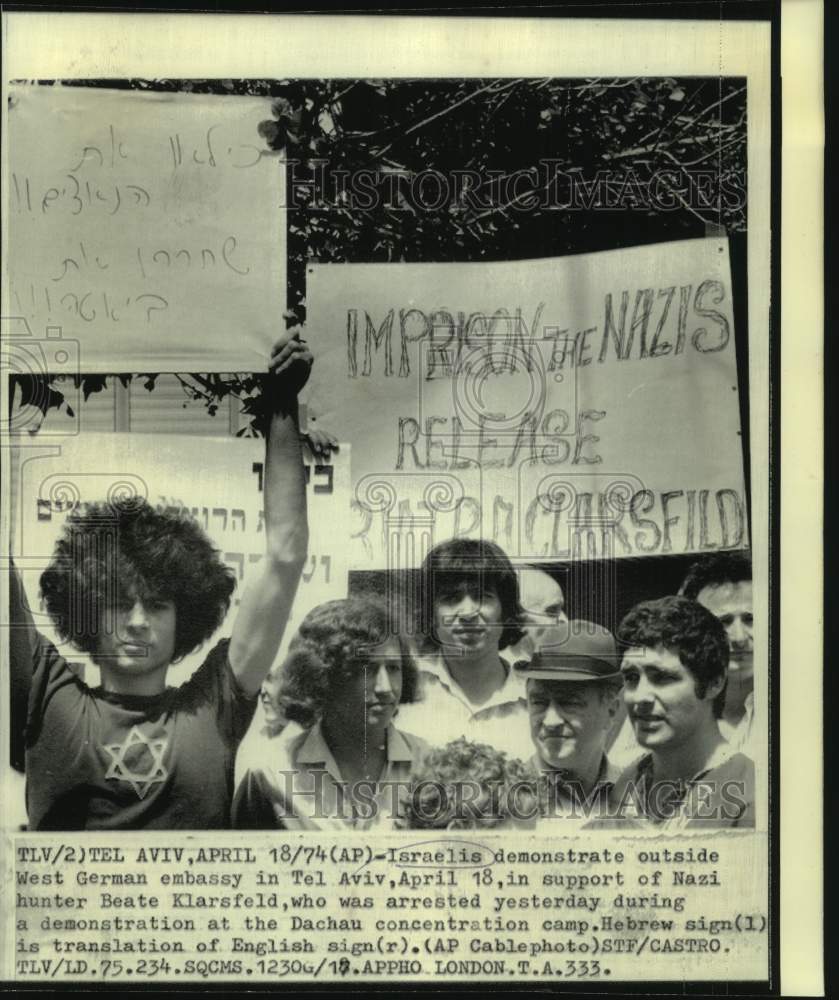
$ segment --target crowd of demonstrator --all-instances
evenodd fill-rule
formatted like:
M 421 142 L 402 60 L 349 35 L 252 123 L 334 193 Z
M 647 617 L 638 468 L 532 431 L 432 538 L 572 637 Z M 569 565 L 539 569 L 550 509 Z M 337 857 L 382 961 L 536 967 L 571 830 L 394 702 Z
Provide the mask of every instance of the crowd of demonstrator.
M 754 715 L 751 564 L 744 551 L 706 555 L 692 566 L 678 594 L 640 603 L 623 618 L 614 636 L 599 624 L 567 618 L 563 590 L 551 575 L 537 568 L 514 569 L 504 551 L 489 541 L 458 539 L 439 544 L 426 556 L 416 592 L 423 596 L 409 627 L 374 595 L 353 596 L 318 606 L 302 622 L 280 670 L 267 676 L 281 642 L 306 557 L 308 534 L 296 399 L 312 368 L 306 343 L 292 334 L 276 344 L 270 364 L 273 411 L 266 439 L 265 496 L 266 555 L 240 603 L 231 637 L 218 642 L 188 682 L 174 689 L 165 684 L 169 667 L 211 638 L 227 614 L 235 580 L 202 530 L 186 515 L 159 512 L 140 500 L 89 507 L 70 517 L 41 583 L 43 602 L 60 636 L 91 656 L 101 674 L 100 686 L 90 687 L 56 648 L 36 631 L 16 573 L 12 572 L 12 714 L 25 780 L 29 830 L 270 828 L 289 829 L 451 828 L 512 825 L 541 829 L 655 827 L 753 827 L 754 771 L 750 750 Z M 322 436 L 310 445 L 327 454 L 332 443 Z

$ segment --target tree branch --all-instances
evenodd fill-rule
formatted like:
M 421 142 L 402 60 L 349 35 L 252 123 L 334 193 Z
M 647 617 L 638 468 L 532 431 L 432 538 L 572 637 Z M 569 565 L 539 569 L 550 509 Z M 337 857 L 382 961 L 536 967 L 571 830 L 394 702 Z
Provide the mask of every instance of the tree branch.
M 517 79 L 499 87 L 496 81 L 468 94 L 464 97 L 422 120 L 413 124 L 402 133 L 403 138 L 410 135 L 434 121 L 450 113 L 457 108 L 483 94 L 489 92 L 498 93 L 522 83 L 523 79 Z M 380 159 L 393 146 L 392 142 L 374 155 L 374 159 Z

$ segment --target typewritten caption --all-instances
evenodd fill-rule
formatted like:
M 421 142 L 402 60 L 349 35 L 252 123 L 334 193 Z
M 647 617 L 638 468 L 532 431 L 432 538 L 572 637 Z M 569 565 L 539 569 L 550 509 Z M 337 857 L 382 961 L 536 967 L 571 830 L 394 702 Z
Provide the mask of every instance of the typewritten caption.
M 759 884 L 767 842 L 761 835 L 700 837 L 677 841 L 643 838 L 520 839 L 514 849 L 482 831 L 468 837 L 418 838 L 255 838 L 249 847 L 222 837 L 212 847 L 206 837 L 154 842 L 20 837 L 16 839 L 14 952 L 6 974 L 23 981 L 292 979 L 305 980 L 476 978 L 488 980 L 759 979 L 766 974 L 768 942 L 765 886 Z

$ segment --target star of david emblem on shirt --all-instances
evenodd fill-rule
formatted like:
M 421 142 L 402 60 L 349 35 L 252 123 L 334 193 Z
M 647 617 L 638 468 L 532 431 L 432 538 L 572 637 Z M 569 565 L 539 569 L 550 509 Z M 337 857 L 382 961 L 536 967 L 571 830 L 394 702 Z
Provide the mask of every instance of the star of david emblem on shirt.
M 111 759 L 104 779 L 124 781 L 130 784 L 139 798 L 143 800 L 152 785 L 166 780 L 169 772 L 163 760 L 169 742 L 168 738 L 150 739 L 134 725 L 122 743 L 105 744 L 101 747 Z M 145 770 L 138 770 L 145 764 Z

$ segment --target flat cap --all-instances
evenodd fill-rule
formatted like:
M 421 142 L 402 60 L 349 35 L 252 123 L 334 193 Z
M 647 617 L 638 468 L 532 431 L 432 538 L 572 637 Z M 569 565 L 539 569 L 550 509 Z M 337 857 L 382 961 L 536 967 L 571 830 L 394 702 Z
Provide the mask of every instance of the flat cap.
M 517 671 L 521 676 L 560 681 L 599 681 L 620 677 L 620 661 L 612 633 L 598 624 L 580 620 L 559 623 L 545 630 L 530 662 L 517 665 Z

